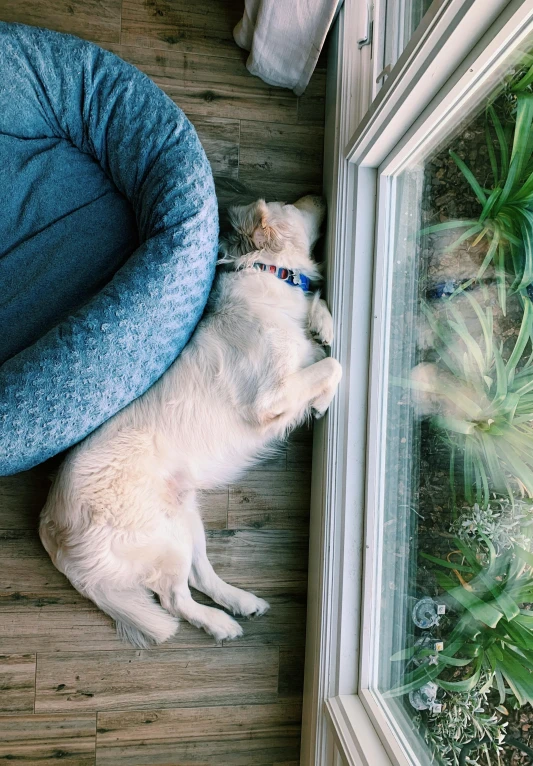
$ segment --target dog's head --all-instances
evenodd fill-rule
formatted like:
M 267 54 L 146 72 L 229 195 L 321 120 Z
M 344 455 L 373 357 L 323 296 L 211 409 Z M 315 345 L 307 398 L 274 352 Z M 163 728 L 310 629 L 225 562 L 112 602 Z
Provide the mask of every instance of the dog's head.
M 228 216 L 231 227 L 229 232 L 222 238 L 220 245 L 223 262 L 235 262 L 238 268 L 240 262 L 250 264 L 255 260 L 303 270 L 314 265 L 310 258 L 313 247 L 320 235 L 320 228 L 325 215 L 325 204 L 321 197 L 309 195 L 292 204 L 277 202 L 266 203 L 262 198 L 248 205 L 229 207 Z

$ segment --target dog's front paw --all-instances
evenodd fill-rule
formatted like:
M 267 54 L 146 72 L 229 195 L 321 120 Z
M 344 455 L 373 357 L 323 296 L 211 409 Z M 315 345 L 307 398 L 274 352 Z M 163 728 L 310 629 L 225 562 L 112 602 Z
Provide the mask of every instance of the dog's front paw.
M 270 606 L 267 601 L 247 592 L 243 592 L 238 598 L 232 606 L 233 613 L 250 618 L 260 616 L 264 614 L 269 610 Z
M 210 619 L 209 623 L 204 626 L 205 630 L 214 637 L 217 642 L 225 640 L 233 640 L 243 636 L 243 628 L 234 619 L 224 612 L 220 610 L 212 610 L 218 613 Z
M 327 364 L 330 369 L 329 376 L 323 392 L 311 402 L 312 411 L 315 417 L 319 418 L 323 416 L 327 410 L 334 396 L 342 376 L 342 367 L 338 361 L 329 357 L 321 362 L 321 364 Z
M 334 332 L 333 319 L 325 301 L 321 299 L 314 299 L 309 314 L 309 327 L 311 332 L 322 345 L 331 346 L 334 336 Z

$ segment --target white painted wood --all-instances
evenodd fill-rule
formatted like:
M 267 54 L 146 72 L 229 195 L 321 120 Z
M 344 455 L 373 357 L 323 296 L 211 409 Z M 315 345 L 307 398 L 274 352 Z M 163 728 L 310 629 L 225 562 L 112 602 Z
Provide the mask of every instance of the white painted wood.
M 507 6 L 509 0 L 436 0 L 394 67 L 384 86 L 346 146 L 346 156 L 355 163 L 377 168 L 443 86 L 475 44 Z
M 512 0 L 500 15 L 496 24 L 477 42 L 456 68 L 453 74 L 416 116 L 409 128 L 389 153 L 385 155 L 385 143 L 380 135 L 380 154 L 375 156 L 375 161 L 380 163 L 379 173 L 390 176 L 399 174 L 408 163 L 413 165 L 422 152 L 425 156 L 444 139 L 464 117 L 466 112 L 471 112 L 493 89 L 499 78 L 512 63 L 514 50 L 518 58 L 521 51 L 530 47 L 533 23 L 533 0 Z M 369 155 L 365 155 L 364 163 L 367 163 Z
M 357 686 L 357 623 L 351 607 L 359 601 L 363 512 L 364 467 L 359 449 L 354 459 L 353 484 L 349 486 L 346 480 L 347 461 L 352 459 L 346 432 L 348 411 L 354 413 L 353 439 L 358 431 L 363 441 L 366 429 L 366 387 L 359 385 L 359 377 L 353 378 L 359 394 L 351 388 L 349 375 L 341 385 L 339 394 L 325 419 L 315 425 L 309 568 L 309 587 L 301 764 L 308 766 L 325 766 L 332 763 L 332 743 L 324 715 L 323 700 L 338 693 L 340 686 L 345 693 L 355 693 Z M 348 0 L 340 12 L 330 45 L 325 152 L 325 190 L 329 211 L 329 228 L 327 234 L 327 298 L 334 311 L 336 337 L 332 353 L 336 358 L 349 358 L 352 352 L 352 327 L 358 321 L 356 337 L 363 351 L 368 352 L 369 309 L 373 243 L 373 189 L 375 173 L 366 171 L 368 187 L 359 210 L 361 238 L 366 237 L 366 249 L 361 245 L 361 262 L 357 272 L 352 254 L 354 249 L 352 220 L 356 214 L 353 193 L 356 169 L 345 160 L 341 150 L 355 128 L 359 113 L 368 107 L 371 69 L 368 45 L 359 50 L 354 42 L 364 32 L 366 19 L 358 0 Z M 353 310 L 353 285 L 357 281 L 363 300 Z M 348 502 L 353 506 L 355 512 L 348 517 L 339 510 Z M 360 89 L 356 98 L 356 83 L 366 77 L 367 89 Z M 350 569 L 345 578 L 340 576 L 346 556 Z M 366 186 L 359 184 L 361 193 Z
M 333 730 L 336 743 L 344 763 L 348 766 L 392 766 L 392 764 L 400 766 L 408 766 L 407 761 L 396 761 L 391 760 L 369 718 L 365 709 L 357 695 L 347 695 L 331 698 L 326 703 L 326 710 Z

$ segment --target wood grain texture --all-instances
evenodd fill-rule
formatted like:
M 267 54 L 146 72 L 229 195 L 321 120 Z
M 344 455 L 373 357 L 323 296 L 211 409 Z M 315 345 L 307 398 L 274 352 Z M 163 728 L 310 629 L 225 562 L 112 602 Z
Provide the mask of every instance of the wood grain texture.
M 312 428 L 306 426 L 298 429 L 290 435 L 287 445 L 287 469 L 291 471 L 302 471 L 307 472 L 310 480 L 312 457 L 312 449 L 313 433 Z
M 225 739 L 211 740 L 209 736 L 190 742 L 181 741 L 173 744 L 169 749 L 149 739 L 141 745 L 116 749 L 97 747 L 97 766 L 114 766 L 119 764 L 125 766 L 150 766 L 158 764 L 162 766 L 276 766 L 280 763 L 279 759 L 293 755 L 294 759 L 291 764 L 298 766 L 299 744 L 299 735 L 281 732 L 261 732 L 257 734 L 244 732 L 244 739 Z
M 74 716 L 23 715 L 4 717 L 0 717 L 0 762 L 12 761 L 17 763 L 50 766 L 55 766 L 59 761 L 68 766 L 93 766 L 95 762 L 96 732 L 96 714 L 82 714 Z
M 238 646 L 270 645 L 281 647 L 291 647 L 302 654 L 305 646 L 306 614 L 306 591 L 304 584 L 300 592 L 282 593 L 271 593 L 267 590 L 263 590 L 261 594 L 270 604 L 270 610 L 260 618 L 250 619 L 237 618 L 244 628 L 244 635 L 238 640 Z M 301 691 L 299 686 L 297 692 Z
M 0 557 L 0 614 L 4 611 L 15 612 L 24 612 L 29 608 L 52 607 L 61 609 L 86 608 L 89 602 L 74 590 L 65 577 L 57 571 L 43 549 L 37 557 L 28 560 L 18 556 L 10 557 Z
M 323 127 L 325 120 L 326 67 L 316 68 L 304 93 L 298 100 L 298 123 L 303 124 L 311 124 Z
M 280 757 L 297 756 L 299 747 L 299 726 L 301 711 L 297 702 L 279 704 L 242 706 L 201 707 L 190 709 L 164 709 L 146 711 L 99 713 L 97 738 L 98 766 L 140 765 L 145 763 L 188 764 L 201 764 L 205 766 L 225 766 L 263 764 L 270 766 Z
M 208 57 L 191 53 L 170 52 L 113 44 L 106 47 L 150 76 L 187 114 L 206 117 L 266 121 L 297 123 L 297 98 L 289 91 L 269 86 L 259 79 L 250 76 L 242 60 L 212 56 Z
M 317 126 L 277 124 L 249 120 L 241 122 L 241 133 L 239 167 L 239 180 L 254 189 L 264 188 L 264 193 L 289 202 L 307 193 L 321 193 L 322 180 L 323 130 Z
M 0 620 L 0 649 L 6 653 L 21 651 L 28 653 L 55 652 L 90 652 L 98 650 L 120 650 L 125 648 L 125 644 L 117 637 L 114 622 L 87 600 L 87 608 L 71 608 L 57 609 L 54 605 L 37 608 L 28 608 L 12 612 L 2 612 Z M 178 631 L 173 639 L 164 644 L 161 650 L 169 650 L 181 648 L 216 647 L 215 639 L 182 620 Z M 211 602 L 205 597 L 198 599 L 206 603 Z
M 233 529 L 252 527 L 258 529 L 305 529 L 308 522 L 310 498 L 310 483 L 308 471 L 277 471 L 251 470 L 236 484 L 229 489 L 228 528 Z
M 202 117 L 198 115 L 188 114 L 198 133 L 201 142 L 209 160 L 214 175 L 237 179 L 238 175 L 240 124 L 238 120 Z
M 9 530 L 13 529 L 22 530 L 36 530 L 40 511 L 45 503 L 50 485 L 45 470 L 41 467 L 9 477 L 0 477 L 0 530 Z
M 6 655 L 1 654 L 0 659 L 0 714 L 23 712 L 33 712 L 35 687 L 35 655 L 16 654 Z
M 209 557 L 218 575 L 232 584 L 261 595 L 265 592 L 278 594 L 289 593 L 301 593 L 307 583 L 308 538 L 307 530 L 231 530 L 211 531 L 207 533 Z
M 278 691 L 280 699 L 292 698 L 296 696 L 299 698 L 303 690 L 304 670 L 304 663 L 305 657 L 303 652 L 296 646 L 289 646 L 280 649 L 279 656 L 279 680 Z
M 229 492 L 228 488 L 223 488 L 225 489 L 199 493 L 198 500 L 198 504 L 204 524 L 205 529 L 223 529 L 227 527 Z
M 278 681 L 278 649 L 269 647 L 219 647 L 206 649 L 185 649 L 155 652 L 142 650 L 88 652 L 81 656 L 76 653 L 39 654 L 37 660 L 35 710 L 40 713 L 84 711 L 201 705 L 209 698 L 210 704 L 239 704 L 276 701 Z
M 242 0 L 195 0 L 191 3 L 184 0 L 122 0 L 122 44 L 168 51 L 191 52 L 206 56 L 216 55 L 241 60 L 242 53 L 233 40 L 233 28 L 242 15 L 243 7 Z
M 0 0 L 0 21 L 17 22 L 46 27 L 56 31 L 73 34 L 88 40 L 102 44 L 120 41 L 121 7 L 121 0 L 54 0 Z

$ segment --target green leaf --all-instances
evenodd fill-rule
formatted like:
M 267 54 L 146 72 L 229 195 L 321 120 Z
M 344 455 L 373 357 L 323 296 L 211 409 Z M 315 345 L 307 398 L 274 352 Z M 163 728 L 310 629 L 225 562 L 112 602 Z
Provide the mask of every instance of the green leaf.
M 498 257 L 495 264 L 495 272 L 498 296 L 498 301 L 502 309 L 502 312 L 505 317 L 506 313 L 506 283 L 505 260 L 505 250 L 501 242 L 498 246 Z
M 455 564 L 448 561 L 431 555 L 424 552 L 420 552 L 420 556 L 425 559 L 446 568 L 462 572 L 473 573 L 472 567 L 461 565 Z
M 506 694 L 505 686 L 504 682 L 503 677 L 500 670 L 497 669 L 494 671 L 494 675 L 499 693 L 500 697 L 500 704 L 503 704 L 505 702 Z
M 412 646 L 404 649 L 397 652 L 391 656 L 391 661 L 407 660 L 414 656 L 416 648 Z
M 449 153 L 452 158 L 469 184 L 474 192 L 481 205 L 485 205 L 487 199 L 481 186 L 471 171 L 461 158 L 454 152 L 451 149 Z
M 384 693 L 384 698 L 389 698 L 403 695 L 420 688 L 426 683 L 435 679 L 442 671 L 442 667 L 437 665 L 433 666 L 423 665 L 411 673 L 406 674 L 404 678 L 404 683 Z
M 484 259 L 477 274 L 477 280 L 481 279 L 493 259 L 497 249 L 500 242 L 500 236 L 499 231 L 494 234 L 492 238 L 488 249 Z
M 439 660 L 443 665 L 455 667 L 464 667 L 468 665 L 472 664 L 472 657 L 464 658 L 458 658 L 452 657 L 447 654 L 441 652 L 438 654 Z
M 469 228 L 473 226 L 479 226 L 479 222 L 475 220 L 453 220 L 435 224 L 420 230 L 420 234 L 429 234 L 438 233 L 442 231 L 451 230 L 459 228 Z
M 517 175 L 520 176 L 524 166 L 530 158 L 527 153 L 530 146 L 529 142 L 531 129 L 533 120 L 533 94 L 527 93 L 520 93 L 517 97 L 517 107 L 513 146 L 511 157 L 511 165 L 514 158 L 518 158 L 519 162 Z
M 506 365 L 507 374 L 511 380 L 514 376 L 515 368 L 521 358 L 530 336 L 533 313 L 531 301 L 526 296 L 524 302 L 524 310 L 520 330 L 512 352 Z
M 479 221 L 482 223 L 490 216 L 503 190 L 499 187 L 497 187 L 492 190 L 482 210 Z
M 525 610 L 520 610 L 520 614 L 515 618 L 515 622 L 524 627 L 528 629 L 533 631 L 533 613 L 529 611 Z
M 533 676 L 529 670 L 525 669 L 518 659 L 515 659 L 510 653 L 506 652 L 500 662 L 498 667 L 521 706 L 527 702 L 533 703 Z
M 471 238 L 476 234 L 483 230 L 484 226 L 480 223 L 477 223 L 470 228 L 461 235 L 451 244 L 447 246 L 444 250 L 445 253 L 452 252 L 461 244 L 465 241 Z
M 516 556 L 527 564 L 528 566 L 533 567 L 533 554 L 532 554 L 516 544 L 513 549 Z M 533 620 L 533 613 L 532 618 Z
M 527 287 L 533 280 L 533 216 L 526 210 L 516 210 L 521 215 L 520 230 L 522 235 L 524 258 L 524 266 L 521 280 L 516 289 L 520 290 Z
M 502 617 L 502 613 L 498 610 L 489 604 L 484 602 L 472 593 L 461 586 L 457 586 L 448 590 L 448 595 L 459 603 L 472 614 L 474 618 L 482 622 L 490 627 L 495 628 Z
M 487 110 L 490 116 L 495 129 L 500 149 L 501 165 L 501 177 L 504 178 L 508 172 L 509 162 L 509 153 L 507 141 L 500 121 L 493 107 L 489 106 Z
M 465 679 L 456 682 L 444 681 L 440 679 L 436 681 L 439 686 L 445 690 L 457 693 L 462 691 L 462 693 L 471 691 L 477 684 L 480 677 L 482 665 L 482 658 L 477 659 L 473 674 Z
M 488 153 L 494 180 L 494 185 L 497 186 L 499 181 L 498 166 L 489 124 L 488 117 L 485 121 L 485 135 Z
M 516 84 L 512 86 L 512 91 L 516 93 L 521 91 L 528 87 L 533 81 L 533 65 L 528 71 Z

